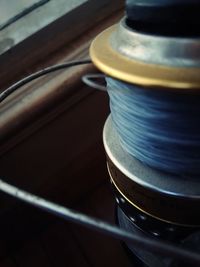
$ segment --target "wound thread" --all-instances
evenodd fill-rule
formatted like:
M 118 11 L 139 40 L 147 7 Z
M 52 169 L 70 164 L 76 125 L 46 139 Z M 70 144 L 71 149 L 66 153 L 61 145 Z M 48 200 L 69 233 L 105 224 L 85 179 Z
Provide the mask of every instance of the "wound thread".
M 121 144 L 127 152 L 149 166 L 163 171 L 183 176 L 196 175 L 200 174 L 200 94 L 196 91 L 182 91 L 144 88 L 140 87 L 107 77 L 107 88 L 110 99 L 110 106 L 112 119 L 115 127 L 119 135 Z

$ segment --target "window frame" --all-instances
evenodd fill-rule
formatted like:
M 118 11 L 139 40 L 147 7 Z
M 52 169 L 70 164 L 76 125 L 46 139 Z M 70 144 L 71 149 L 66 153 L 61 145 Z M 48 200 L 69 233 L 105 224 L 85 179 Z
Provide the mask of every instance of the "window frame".
M 50 1 L 10 25 L 0 32 L 0 42 L 2 42 L 6 39 L 14 39 L 12 46 L 5 47 L 0 52 L 0 91 L 1 91 L 17 79 L 29 73 L 29 68 L 42 61 L 45 61 L 45 58 L 50 56 L 53 52 L 59 49 L 63 46 L 66 46 L 75 39 L 82 35 L 87 33 L 88 30 L 96 25 L 110 15 L 123 7 L 123 0 L 117 0 L 115 4 L 108 0 L 72 0 L 73 4 L 69 6 L 65 5 L 66 0 L 50 0 Z M 50 18 L 42 21 L 39 25 L 34 25 L 34 21 L 38 21 L 40 16 L 46 16 L 50 12 Z M 59 7 L 56 15 L 53 9 L 55 3 Z M 60 9 L 64 9 L 61 14 Z
M 77 23 L 71 23 L 76 21 L 78 9 L 72 16 L 64 16 L 14 47 L 9 51 L 0 56 L 1 63 L 0 68 L 0 88 L 2 89 L 9 84 L 43 67 L 60 63 L 64 61 L 70 61 L 78 59 L 84 59 L 89 57 L 88 53 L 90 44 L 96 35 L 104 29 L 117 22 L 123 15 L 123 1 L 120 1 L 113 7 L 110 1 L 104 0 L 99 5 L 96 0 L 88 1 L 90 7 L 89 11 L 87 5 L 82 6 L 82 19 Z M 56 118 L 60 114 L 78 103 L 95 92 L 83 85 L 80 78 L 84 73 L 96 70 L 93 65 L 84 65 L 73 69 L 59 71 L 41 78 L 25 86 L 10 96 L 10 97 L 0 104 L 0 155 L 2 155 L 7 151 L 43 126 Z M 68 29 L 65 26 L 67 21 L 75 26 Z M 84 25 L 80 26 L 84 18 L 87 18 Z M 48 44 L 48 47 L 43 47 L 44 42 Z M 31 51 L 31 56 L 26 54 Z M 54 37 L 51 43 L 52 35 Z M 83 11 L 87 8 L 87 12 Z

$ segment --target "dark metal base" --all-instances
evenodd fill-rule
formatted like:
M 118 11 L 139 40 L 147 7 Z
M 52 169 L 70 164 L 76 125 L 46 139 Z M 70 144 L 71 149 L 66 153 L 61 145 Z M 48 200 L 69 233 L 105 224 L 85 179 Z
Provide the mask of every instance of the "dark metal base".
M 143 263 L 129 248 L 126 244 L 127 243 L 121 242 L 121 244 L 129 260 L 133 265 L 134 263 L 134 267 L 149 267 Z M 115 208 L 115 219 L 116 225 L 120 226 L 118 217 L 119 213 L 119 209 L 120 209 L 118 205 L 116 203 Z
M 168 258 L 164 258 L 152 253 L 138 248 L 132 244 L 125 244 L 125 249 L 133 263 L 134 264 L 138 264 L 135 266 L 142 267 L 169 267 L 171 263 L 172 260 Z M 143 237 L 149 236 L 140 230 L 125 214 L 120 207 L 117 207 L 117 211 L 118 225 L 123 229 Z
M 152 253 L 141 250 L 131 244 L 121 243 L 127 255 L 134 267 L 185 267 L 188 265 L 184 265 L 184 262 L 176 261 L 171 258 L 164 258 Z M 137 225 L 135 220 L 140 213 L 139 211 L 135 217 L 129 217 L 118 204 L 116 204 L 115 213 L 116 220 L 116 224 L 123 229 L 129 232 L 131 232 L 137 235 L 145 237 L 150 237 L 160 239 L 164 238 L 159 236 L 153 236 L 149 233 L 145 231 Z M 181 240 L 174 237 L 171 242 L 180 246 L 188 249 L 194 251 L 195 249 L 198 254 L 200 251 L 200 231 L 196 230 L 195 232 L 191 233 L 186 237 Z

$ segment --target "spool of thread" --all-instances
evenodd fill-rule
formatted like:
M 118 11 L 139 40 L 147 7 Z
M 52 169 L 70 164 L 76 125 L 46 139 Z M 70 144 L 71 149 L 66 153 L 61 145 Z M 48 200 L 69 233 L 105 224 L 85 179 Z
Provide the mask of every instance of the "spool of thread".
M 121 144 L 126 151 L 147 165 L 163 171 L 183 175 L 198 175 L 200 172 L 200 96 L 198 92 L 179 91 L 152 89 L 147 89 L 123 82 L 111 78 L 107 78 L 107 87 L 110 100 L 111 115 L 115 127 L 120 137 Z
M 198 236 L 196 229 L 200 224 L 197 214 L 199 209 L 200 191 L 199 177 L 200 171 L 200 128 L 199 124 L 200 90 L 200 41 L 198 13 L 199 1 L 145 0 L 126 0 L 127 16 L 118 25 L 114 25 L 97 36 L 90 47 L 90 55 L 94 64 L 107 76 L 107 89 L 110 97 L 111 117 L 106 123 L 104 129 L 104 145 L 107 157 L 107 165 L 113 187 L 119 196 L 116 200 L 124 214 L 117 214 L 118 221 L 121 228 L 126 228 L 128 221 L 132 227 L 131 231 L 139 227 L 143 231 L 154 234 L 156 238 L 163 238 L 165 231 L 178 229 L 177 233 L 186 234 L 187 230 L 195 232 L 192 241 Z M 133 254 L 137 256 L 149 266 L 153 266 L 150 255 L 144 257 L 135 250 L 131 250 Z M 145 228 L 143 220 L 149 220 L 153 221 L 152 229 L 148 222 Z M 177 237 L 173 231 L 172 238 L 176 243 Z M 194 244 L 195 249 L 199 244 L 199 240 Z M 189 176 L 183 180 L 179 176 Z M 125 206 L 129 202 L 129 212 Z M 127 220 L 119 220 L 127 215 Z M 169 262 L 165 262 L 163 266 L 169 266 Z M 185 20 L 186 16 L 192 20 Z
M 200 120 L 199 116 L 200 106 L 200 77 L 199 73 L 200 65 L 200 39 L 187 36 L 176 36 L 176 37 L 140 32 L 129 26 L 126 18 L 121 21 L 117 27 L 112 27 L 101 34 L 93 41 L 90 50 L 91 57 L 95 65 L 107 75 L 107 81 L 110 100 L 111 113 L 114 125 L 120 137 L 120 141 L 125 150 L 148 166 L 170 173 L 186 176 L 190 175 L 195 176 L 200 174 Z M 133 1 L 135 6 L 137 1 Z
M 184 181 L 178 176 L 158 171 L 143 164 L 124 150 L 120 144 L 119 139 L 119 135 L 117 134 L 113 124 L 113 120 L 109 117 L 106 122 L 104 128 L 103 137 L 104 145 L 107 157 L 107 164 L 113 190 L 116 200 L 118 211 L 116 215 L 118 224 L 122 229 L 126 229 L 138 235 L 142 234 L 147 235 L 160 240 L 170 241 L 180 245 L 187 246 L 195 250 L 199 250 L 199 231 L 200 221 L 198 215 L 200 196 L 200 189 L 199 180 L 195 179 L 188 179 Z M 172 259 L 159 258 L 158 253 L 143 253 L 143 250 L 139 250 L 135 247 L 127 243 L 126 245 L 130 251 L 149 267 L 160 266 L 166 267 L 173 266 L 183 266 L 182 262 L 177 265 L 171 264 Z M 155 264 L 158 260 L 159 264 Z
M 94 64 L 107 76 L 107 89 L 110 97 L 111 117 L 105 124 L 103 137 L 108 169 L 112 185 L 117 195 L 116 201 L 122 212 L 117 214 L 118 222 L 121 228 L 126 228 L 130 222 L 130 232 L 139 228 L 147 234 L 153 234 L 155 238 L 167 240 L 169 233 L 165 239 L 165 231 L 172 230 L 171 237 L 174 242 L 182 242 L 183 234 L 193 242 L 198 236 L 200 222 L 197 215 L 199 209 L 200 191 L 199 177 L 200 169 L 200 128 L 199 124 L 200 90 L 200 45 L 198 21 L 198 14 L 194 12 L 197 1 L 163 1 L 157 0 L 147 1 L 127 0 L 127 16 L 117 25 L 111 27 L 96 37 L 90 48 L 90 55 Z M 126 244 L 133 254 L 149 266 L 161 266 L 160 261 L 157 265 L 152 262 L 159 259 L 150 255 L 143 255 Z M 182 21 L 184 16 L 180 15 L 184 9 L 182 2 L 191 8 L 185 12 L 193 18 L 194 29 L 191 33 L 191 26 L 187 30 Z M 176 5 L 176 23 L 173 16 L 168 7 L 174 12 L 172 5 Z M 172 266 L 167 259 L 162 266 Z M 187 176 L 191 176 L 183 180 L 179 176 Z M 193 248 L 195 249 L 199 244 L 198 239 Z M 194 231 L 195 235 L 191 237 L 190 234 Z M 163 12 L 156 12 L 158 9 Z

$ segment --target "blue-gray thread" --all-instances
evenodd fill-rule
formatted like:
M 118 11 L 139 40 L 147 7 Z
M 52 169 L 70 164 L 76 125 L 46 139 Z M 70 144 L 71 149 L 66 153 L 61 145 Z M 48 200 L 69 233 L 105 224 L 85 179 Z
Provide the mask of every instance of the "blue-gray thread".
M 200 94 L 196 92 L 191 93 L 188 91 L 172 91 L 144 88 L 140 88 L 134 85 L 115 80 L 107 77 L 107 88 L 110 99 L 111 116 L 115 127 L 120 137 L 121 144 L 127 152 L 149 166 L 153 167 L 160 170 L 181 175 L 198 175 L 200 172 Z

